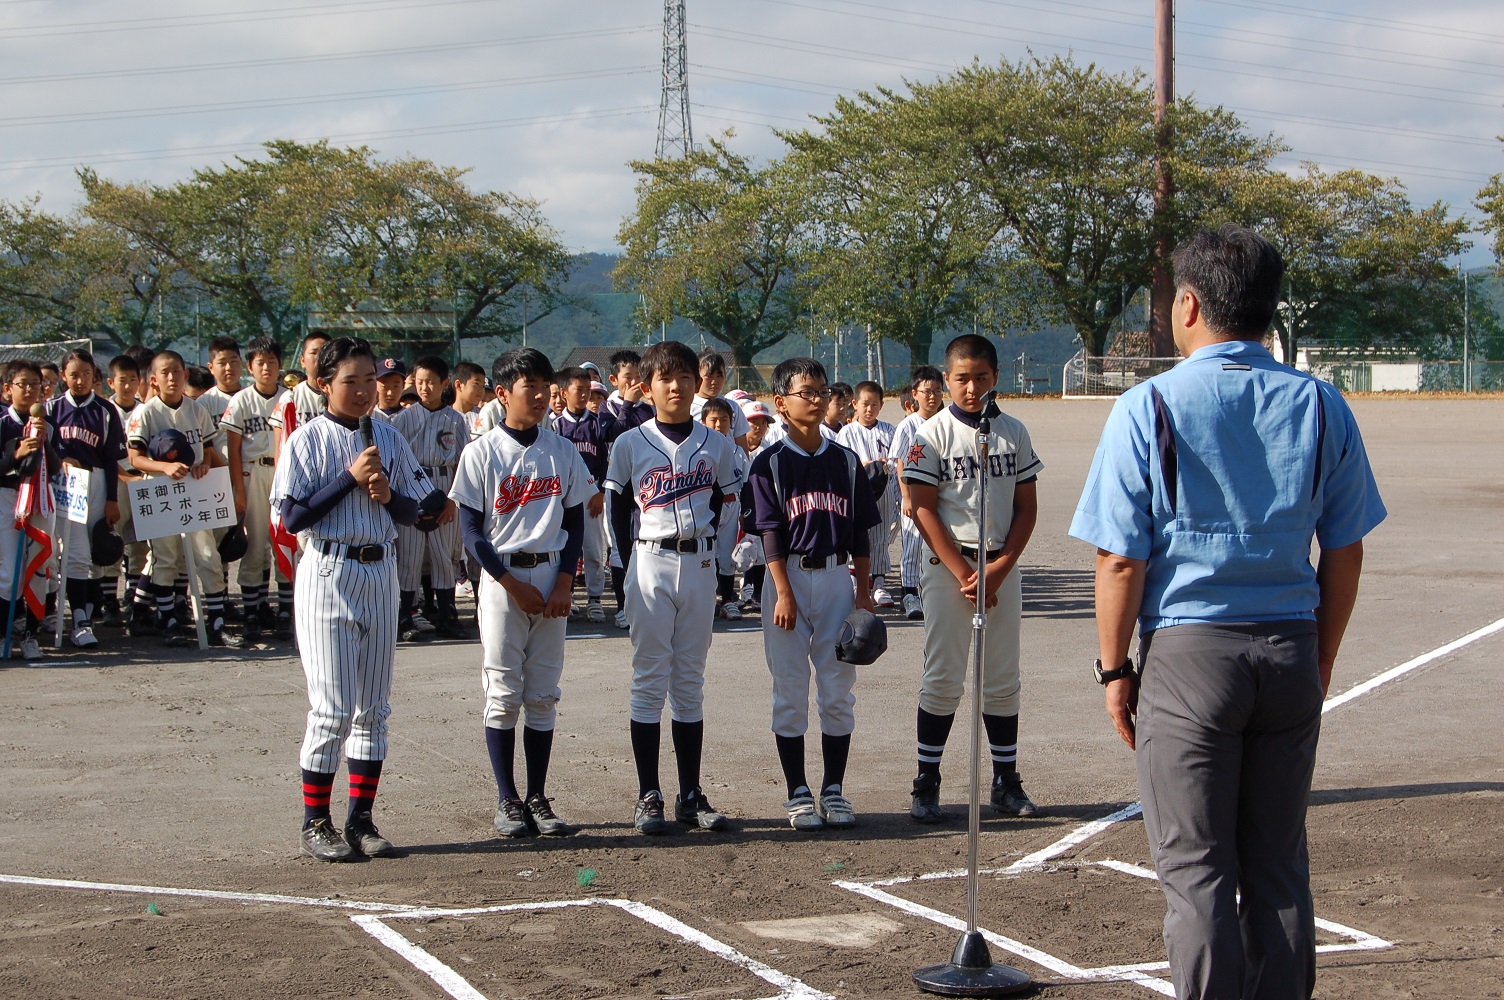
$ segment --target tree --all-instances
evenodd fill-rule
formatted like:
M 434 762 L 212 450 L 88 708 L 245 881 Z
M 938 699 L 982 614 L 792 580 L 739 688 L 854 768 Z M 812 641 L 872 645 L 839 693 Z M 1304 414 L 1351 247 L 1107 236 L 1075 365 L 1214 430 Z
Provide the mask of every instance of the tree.
M 1497 273 L 1504 277 L 1504 174 L 1494 174 L 1484 188 L 1478 192 L 1476 207 L 1486 215 L 1482 231 L 1492 234 L 1492 248 L 1495 259 Z
M 1232 211 L 1272 240 L 1285 259 L 1288 294 L 1274 321 L 1288 359 L 1293 363 L 1298 339 L 1309 338 L 1360 348 L 1377 347 L 1426 353 L 1427 346 L 1461 331 L 1461 293 L 1447 260 L 1460 254 L 1469 225 L 1440 201 L 1424 209 L 1413 208 L 1402 183 L 1351 169 L 1330 173 L 1309 162 L 1297 176 L 1272 172 L 1241 190 Z
M 727 346 L 743 383 L 761 384 L 752 361 L 758 353 L 782 341 L 799 327 L 802 293 L 798 279 L 801 224 L 797 174 L 781 162 L 759 167 L 729 149 L 725 139 L 711 139 L 707 148 L 695 150 L 683 157 L 631 162 L 638 177 L 636 208 L 617 234 L 626 252 L 612 275 L 618 287 L 639 291 L 645 303 L 642 320 L 648 328 L 681 315 Z

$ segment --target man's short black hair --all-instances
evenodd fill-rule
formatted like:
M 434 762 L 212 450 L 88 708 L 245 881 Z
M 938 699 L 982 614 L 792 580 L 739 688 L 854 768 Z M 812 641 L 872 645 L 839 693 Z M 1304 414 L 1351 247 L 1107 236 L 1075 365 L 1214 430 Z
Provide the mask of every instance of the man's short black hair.
M 792 387 L 795 378 L 802 377 L 809 381 L 817 379 L 822 383 L 828 382 L 826 370 L 818 360 L 808 357 L 795 357 L 787 359 L 776 366 L 772 375 L 771 384 L 773 392 L 778 395 L 787 395 Z
M 270 337 L 262 336 L 251 340 L 246 349 L 246 359 L 253 359 L 259 355 L 270 355 L 279 366 L 282 359 L 282 349 L 276 340 Z
M 881 400 L 884 395 L 884 391 L 881 385 L 874 381 L 868 380 L 864 380 L 857 383 L 854 388 L 853 397 L 858 396 L 864 392 L 870 392 L 875 393 Z
M 151 363 L 153 371 L 155 371 L 155 363 L 159 360 L 164 360 L 170 362 L 174 362 L 186 370 L 187 366 L 183 356 L 179 353 L 173 350 L 162 350 L 153 354 Z
M 122 353 L 126 356 L 133 358 L 137 363 L 139 373 L 150 372 L 155 356 L 155 351 L 141 344 L 134 344 L 126 347 Z
M 212 360 L 215 354 L 224 351 L 229 351 L 240 356 L 240 344 L 233 336 L 221 335 L 212 338 L 207 347 L 207 356 Z
M 712 413 L 718 413 L 734 424 L 732 405 L 725 397 L 716 396 L 706 399 L 703 404 L 699 420 L 703 423 L 706 415 Z
M 1284 265 L 1278 250 L 1254 230 L 1225 223 L 1214 231 L 1203 228 L 1173 252 L 1172 261 L 1176 288 L 1190 290 L 1196 295 L 1207 326 L 1214 334 L 1241 339 L 1261 339 L 1270 327 L 1279 301 Z
M 337 375 L 340 367 L 343 362 L 352 358 L 364 357 L 370 359 L 374 370 L 375 356 L 372 347 L 366 339 L 358 337 L 343 336 L 331 339 L 326 338 L 326 342 L 320 349 L 316 360 L 315 375 L 324 382 L 331 382 Z M 315 334 L 304 340 L 305 345 Z
M 448 381 L 450 373 L 450 366 L 445 359 L 436 355 L 425 355 L 414 361 L 411 367 L 414 373 L 419 369 L 429 370 L 440 382 Z
M 963 334 L 951 340 L 945 351 L 945 361 L 948 368 L 955 361 L 966 360 L 983 361 L 989 364 L 994 373 L 999 369 L 996 347 L 986 338 L 976 334 Z
M 591 372 L 580 366 L 569 366 L 559 370 L 555 374 L 554 381 L 561 389 L 565 389 L 573 382 L 582 380 L 588 383 L 594 381 Z
M 452 381 L 459 383 L 468 383 L 476 377 L 485 378 L 485 371 L 480 365 L 469 361 L 460 361 L 454 365 L 451 375 Z
M 833 398 L 844 398 L 849 399 L 854 398 L 854 392 L 853 388 L 850 384 L 843 381 L 838 381 L 829 385 Z
M 708 348 L 699 353 L 697 357 L 697 372 L 702 376 L 726 376 L 726 365 L 724 357 L 716 350 Z
M 610 355 L 608 362 L 610 374 L 617 374 L 624 365 L 638 365 L 641 360 L 641 356 L 633 350 L 626 349 L 617 351 Z
M 111 360 L 109 370 L 112 377 L 125 373 L 140 376 L 140 366 L 134 357 L 122 353 Z
M 913 369 L 911 381 L 911 389 L 916 389 L 922 381 L 934 381 L 944 386 L 944 375 L 939 369 L 931 365 L 920 365 Z
M 698 377 L 700 371 L 697 357 L 690 347 L 678 341 L 665 341 L 648 346 L 639 363 L 639 377 L 645 386 L 650 384 L 656 376 L 663 375 L 669 377 L 683 373 Z
M 6 383 L 11 383 L 20 372 L 27 372 L 41 379 L 41 363 L 33 358 L 17 358 L 6 363 L 4 370 L 4 379 Z
M 554 371 L 550 361 L 542 352 L 530 347 L 523 347 L 510 350 L 499 356 L 493 364 L 492 375 L 493 386 L 511 391 L 518 379 L 553 381 Z
M 217 382 L 212 372 L 206 366 L 194 365 L 187 368 L 186 379 L 189 387 L 201 392 L 207 391 L 216 387 Z

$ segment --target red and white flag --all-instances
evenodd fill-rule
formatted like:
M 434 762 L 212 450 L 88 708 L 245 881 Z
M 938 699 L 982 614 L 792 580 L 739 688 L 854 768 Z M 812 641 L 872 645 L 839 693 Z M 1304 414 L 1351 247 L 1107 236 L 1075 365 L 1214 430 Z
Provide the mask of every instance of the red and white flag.
M 32 473 L 22 478 L 18 486 L 15 519 L 18 530 L 23 530 L 28 540 L 37 546 L 33 557 L 22 570 L 27 583 L 23 592 L 26 604 L 37 619 L 45 617 L 45 603 L 43 597 L 36 592 L 32 584 L 39 572 L 44 578 L 50 568 L 53 546 L 52 538 L 34 522 L 38 519 L 46 520 L 54 514 L 55 504 L 44 447 L 37 454 L 38 462 Z
M 270 514 L 270 536 L 274 561 L 277 568 L 289 581 L 293 581 L 296 566 L 297 538 L 295 534 L 287 530 L 283 524 L 278 506 L 273 505 Z M 297 426 L 297 414 L 294 400 L 289 392 L 281 405 L 282 411 L 282 441 L 285 443 Z

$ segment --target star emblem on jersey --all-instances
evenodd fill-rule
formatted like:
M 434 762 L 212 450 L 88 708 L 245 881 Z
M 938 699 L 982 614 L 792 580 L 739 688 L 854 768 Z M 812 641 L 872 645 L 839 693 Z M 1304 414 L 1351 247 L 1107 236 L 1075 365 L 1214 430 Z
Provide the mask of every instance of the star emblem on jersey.
M 498 487 L 498 493 L 494 507 L 496 515 L 504 515 L 512 513 L 532 501 L 562 494 L 561 478 L 557 475 L 539 478 L 511 475 L 502 480 Z
M 924 456 L 924 445 L 916 443 L 911 446 L 904 464 L 914 464 L 922 460 Z

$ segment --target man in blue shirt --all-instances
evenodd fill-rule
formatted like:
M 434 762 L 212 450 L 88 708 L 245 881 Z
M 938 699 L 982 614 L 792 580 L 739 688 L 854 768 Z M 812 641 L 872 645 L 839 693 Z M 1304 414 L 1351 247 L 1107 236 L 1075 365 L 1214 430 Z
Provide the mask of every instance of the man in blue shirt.
M 1364 536 L 1386 517 L 1352 413 L 1334 387 L 1278 363 L 1261 345 L 1278 300 L 1284 264 L 1274 247 L 1251 230 L 1227 226 L 1197 234 L 1174 254 L 1176 295 L 1170 319 L 1183 363 L 1122 395 L 1108 419 L 1069 533 L 1096 546 L 1096 611 L 1101 659 L 1094 665 L 1114 726 L 1136 756 L 1146 830 L 1168 906 L 1164 932 L 1177 998 L 1310 998 L 1315 978 L 1315 931 L 1304 823 L 1323 700 L 1357 592 Z M 1127 653 L 1136 621 L 1141 633 L 1138 672 Z M 1320 543 L 1320 562 L 1311 566 L 1311 538 Z

